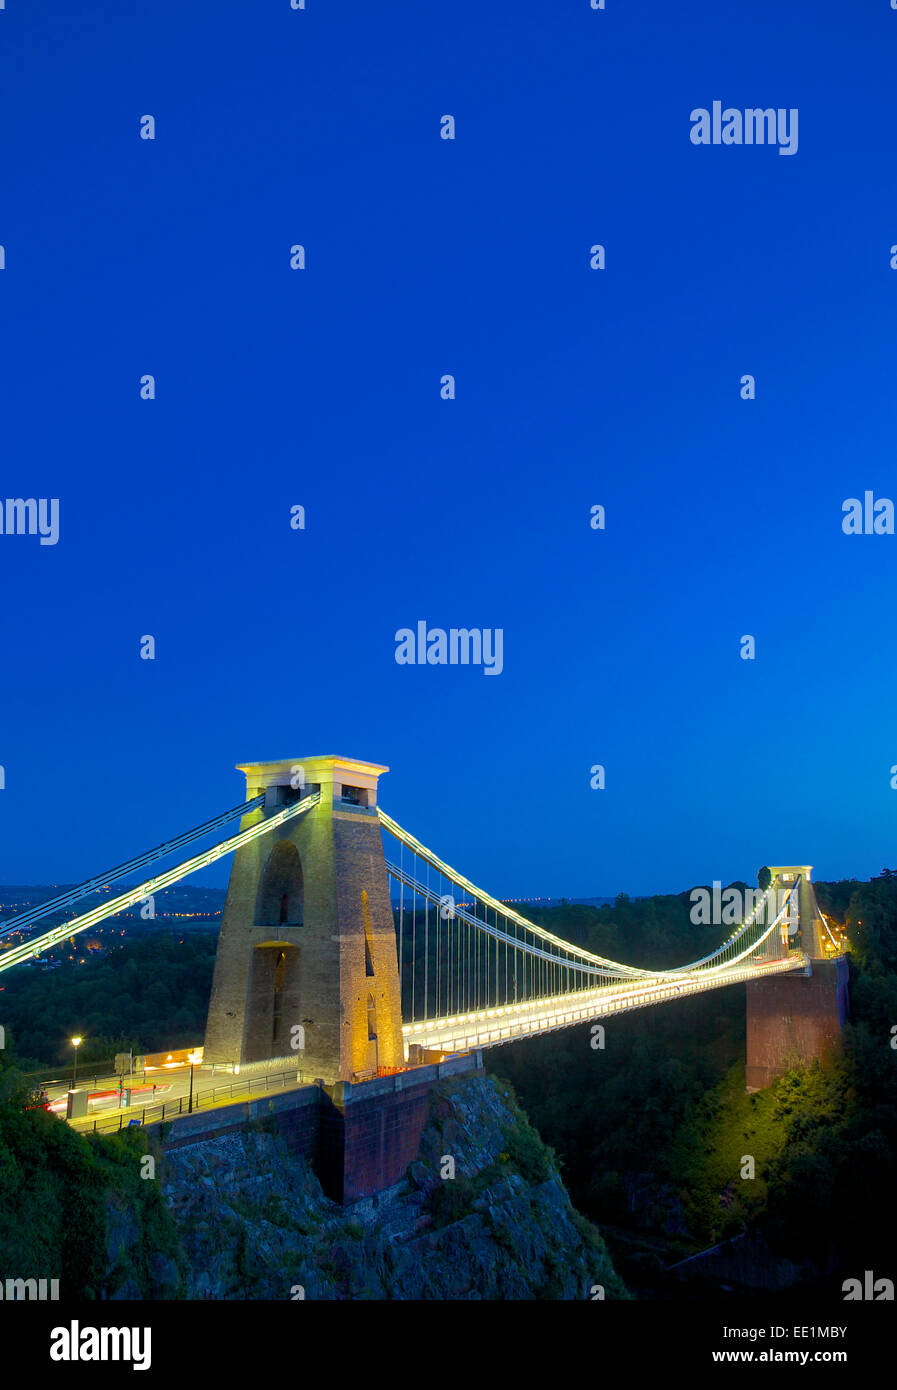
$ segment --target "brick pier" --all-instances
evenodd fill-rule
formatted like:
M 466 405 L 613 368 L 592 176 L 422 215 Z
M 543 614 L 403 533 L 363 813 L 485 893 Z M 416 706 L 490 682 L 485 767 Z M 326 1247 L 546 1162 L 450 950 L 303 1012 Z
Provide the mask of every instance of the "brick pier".
M 841 1030 L 849 1015 L 847 959 L 840 957 L 832 960 L 812 960 L 806 972 L 750 981 L 747 985 L 747 1028 L 746 1089 L 751 1092 L 768 1086 L 792 1066 L 807 1065 L 814 1059 L 825 1060 L 840 1043 Z
M 432 1090 L 445 1076 L 484 1074 L 481 1051 L 470 1055 L 356 1084 L 338 1082 L 330 1086 L 303 1086 L 173 1119 L 163 1142 L 166 1149 L 178 1148 L 241 1130 L 247 1123 L 272 1117 L 291 1154 L 304 1158 L 314 1170 L 327 1197 L 346 1205 L 384 1190 L 400 1180 L 417 1156 Z M 147 1132 L 161 1139 L 161 1124 L 147 1126 Z

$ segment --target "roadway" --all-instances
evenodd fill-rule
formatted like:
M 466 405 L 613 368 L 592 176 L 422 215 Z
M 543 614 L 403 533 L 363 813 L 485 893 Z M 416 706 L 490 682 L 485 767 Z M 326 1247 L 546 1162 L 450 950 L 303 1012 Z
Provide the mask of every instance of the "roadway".
M 190 1090 L 190 1066 L 179 1066 L 139 1075 L 131 1088 L 131 1106 L 120 1105 L 119 1076 L 99 1077 L 90 1081 L 87 1116 L 68 1121 L 78 1131 L 92 1131 L 98 1121 L 102 1130 L 116 1129 L 135 1119 L 140 1121 L 146 1110 L 148 1119 L 157 1119 L 162 1105 L 176 1109 L 182 1104 L 182 1113 L 187 1113 Z M 236 1075 L 195 1066 L 193 1080 L 193 1106 L 204 1109 L 229 1104 L 243 1096 L 261 1094 L 265 1089 L 265 1077 L 256 1075 Z M 49 1099 L 51 1112 L 65 1120 L 67 1095 L 71 1082 L 50 1082 L 44 1089 Z M 284 1075 L 283 1071 L 271 1072 L 271 1080 Z M 280 1080 L 277 1089 L 291 1089 Z

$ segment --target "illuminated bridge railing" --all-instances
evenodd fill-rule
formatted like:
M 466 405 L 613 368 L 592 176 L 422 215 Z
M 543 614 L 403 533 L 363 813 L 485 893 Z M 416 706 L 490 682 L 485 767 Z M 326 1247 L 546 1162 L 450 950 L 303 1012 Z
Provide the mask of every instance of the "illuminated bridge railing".
M 111 1133 L 126 1128 L 149 1125 L 217 1106 L 222 1106 L 233 1100 L 272 1090 L 279 1090 L 312 1084 L 303 1080 L 303 1072 L 293 1067 L 290 1071 L 250 1078 L 219 1086 L 194 1094 L 191 1101 L 188 1095 L 108 1114 L 72 1120 L 70 1124 L 82 1133 Z
M 449 1018 L 435 1018 L 404 1025 L 403 1034 L 407 1044 L 447 1052 L 494 1046 L 659 1004 L 720 987 L 804 967 L 806 960 L 802 953 L 797 952 L 778 961 L 752 962 L 729 968 L 722 976 L 698 975 L 685 978 L 676 986 L 666 979 L 637 984 L 627 984 L 532 1001 L 526 1005 L 509 1005 Z

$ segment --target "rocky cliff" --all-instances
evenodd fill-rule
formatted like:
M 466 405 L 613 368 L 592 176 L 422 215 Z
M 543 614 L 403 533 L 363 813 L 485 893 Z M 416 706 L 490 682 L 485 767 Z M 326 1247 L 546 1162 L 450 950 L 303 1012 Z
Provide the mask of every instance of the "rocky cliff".
M 178 1253 L 141 1261 L 153 1274 L 144 1296 L 201 1299 L 579 1299 L 628 1297 L 597 1231 L 571 1207 L 553 1157 L 524 1117 L 510 1091 L 483 1077 L 463 1077 L 442 1083 L 434 1092 L 418 1158 L 403 1181 L 379 1196 L 344 1209 L 326 1198 L 307 1163 L 289 1154 L 283 1141 L 266 1123 L 167 1153 L 162 1170 L 162 1195 L 177 1235 Z M 111 1296 L 134 1297 L 133 1282 Z

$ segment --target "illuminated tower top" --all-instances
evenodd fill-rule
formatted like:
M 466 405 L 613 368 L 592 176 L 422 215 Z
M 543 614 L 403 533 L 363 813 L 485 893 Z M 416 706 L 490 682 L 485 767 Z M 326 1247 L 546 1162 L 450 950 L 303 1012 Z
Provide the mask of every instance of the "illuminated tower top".
M 812 865 L 773 866 L 769 865 L 769 871 L 773 879 L 777 879 L 784 885 L 795 882 L 800 874 L 806 883 L 811 881 Z
M 301 794 L 302 790 L 320 791 L 322 806 L 375 809 L 379 776 L 390 769 L 386 766 L 338 755 L 316 755 L 303 758 L 286 759 L 236 765 L 246 775 L 248 800 L 266 791 L 273 806 L 289 798 L 290 793 Z

